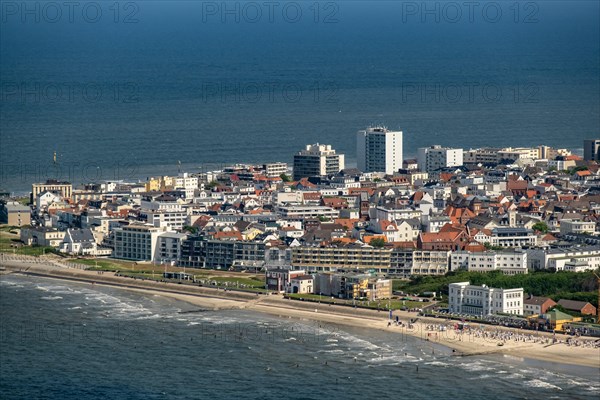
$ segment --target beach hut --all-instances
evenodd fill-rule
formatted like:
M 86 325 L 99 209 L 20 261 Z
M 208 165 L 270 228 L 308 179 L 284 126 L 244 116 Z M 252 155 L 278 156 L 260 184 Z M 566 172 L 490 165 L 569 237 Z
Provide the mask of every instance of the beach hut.
M 554 309 L 545 314 L 544 313 L 544 317 L 550 324 L 551 328 L 557 331 L 563 331 L 563 324 L 579 321 L 581 321 L 581 318 L 577 318 L 565 313 L 558 310 Z

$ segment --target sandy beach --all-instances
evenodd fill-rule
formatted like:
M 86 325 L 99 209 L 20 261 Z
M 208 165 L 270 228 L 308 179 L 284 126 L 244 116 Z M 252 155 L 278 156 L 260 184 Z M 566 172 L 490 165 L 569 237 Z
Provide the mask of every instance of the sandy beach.
M 414 313 L 394 311 L 393 316 L 398 316 L 403 325 L 390 324 L 388 312 L 289 300 L 277 295 L 259 295 L 241 292 L 217 290 L 217 289 L 119 277 L 109 272 L 100 273 L 38 262 L 10 260 L 3 260 L 0 265 L 3 269 L 2 274 L 17 273 L 119 287 L 124 289 L 170 297 L 210 310 L 245 309 L 287 318 L 316 321 L 385 331 L 393 335 L 408 335 L 453 349 L 453 355 L 465 357 L 484 354 L 501 354 L 555 363 L 560 363 L 600 368 L 600 348 L 591 346 L 595 338 L 575 338 L 577 344 L 567 344 L 568 336 L 556 335 L 554 341 L 552 334 L 490 326 L 478 326 L 467 331 L 455 330 L 457 321 L 419 317 Z

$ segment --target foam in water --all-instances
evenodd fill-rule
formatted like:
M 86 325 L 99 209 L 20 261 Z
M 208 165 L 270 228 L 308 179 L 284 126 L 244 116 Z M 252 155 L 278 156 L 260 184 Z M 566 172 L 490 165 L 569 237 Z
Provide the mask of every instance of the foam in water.
M 547 382 L 537 379 L 533 379 L 528 381 L 527 382 L 526 380 L 525 385 L 537 388 L 544 388 L 549 389 L 562 390 L 561 388 L 557 386 Z
M 41 299 L 46 300 L 52 301 L 55 300 L 63 299 L 63 297 L 59 296 L 43 296 L 45 297 L 41 297 Z

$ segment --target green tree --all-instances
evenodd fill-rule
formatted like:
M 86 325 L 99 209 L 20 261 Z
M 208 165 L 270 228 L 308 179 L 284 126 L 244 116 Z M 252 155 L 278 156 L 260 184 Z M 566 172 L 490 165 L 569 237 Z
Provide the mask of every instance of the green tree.
M 207 189 L 211 189 L 211 190 L 217 186 L 218 186 L 218 182 L 214 180 L 212 181 L 205 186 Z
M 370 245 L 376 248 L 383 248 L 385 245 L 385 240 L 382 238 L 374 238 L 370 240 L 369 245 Z
M 545 222 L 541 221 L 539 222 L 538 222 L 532 226 L 533 230 L 538 231 L 543 233 L 547 233 L 549 229 L 547 224 Z
M 186 225 L 182 227 L 182 232 L 188 232 L 192 234 L 196 234 L 198 232 L 198 228 L 193 226 Z
M 287 174 L 283 173 L 280 175 L 280 179 L 281 178 L 283 182 L 291 182 L 291 178 Z

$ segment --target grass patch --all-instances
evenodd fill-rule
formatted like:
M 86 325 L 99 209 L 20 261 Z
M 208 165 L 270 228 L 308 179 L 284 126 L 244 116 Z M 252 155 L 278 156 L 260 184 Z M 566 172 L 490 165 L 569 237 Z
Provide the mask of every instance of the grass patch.
M 265 280 L 263 279 L 248 278 L 226 277 L 215 277 L 211 276 L 206 278 L 210 281 L 216 281 L 219 285 L 223 285 L 228 284 L 228 286 L 244 286 L 250 288 L 254 287 L 255 288 L 259 288 L 264 289 L 265 285 Z
M 0 225 L 0 232 L 8 232 L 13 233 L 20 229 L 20 227 L 16 226 L 12 226 L 4 224 Z
M 422 308 L 432 303 L 426 303 L 414 301 L 408 301 L 395 299 L 385 300 L 376 300 L 372 301 L 364 300 L 356 300 L 333 298 L 330 296 L 320 296 L 317 294 L 286 294 L 286 296 L 295 299 L 302 299 L 306 301 L 317 302 L 328 304 L 340 304 L 352 306 L 356 305 L 357 307 L 373 309 L 390 309 L 395 310 L 419 308 Z
M 0 232 L 0 252 L 4 253 L 20 255 L 37 256 L 43 255 L 45 254 L 56 253 L 56 251 L 53 247 L 47 246 L 23 246 L 19 239 L 18 235 L 8 233 L 7 229 L 2 229 Z

